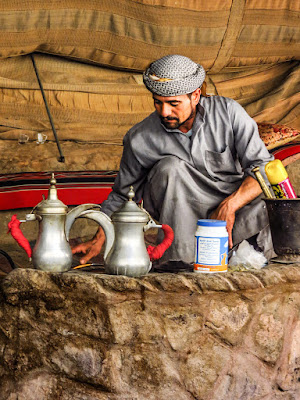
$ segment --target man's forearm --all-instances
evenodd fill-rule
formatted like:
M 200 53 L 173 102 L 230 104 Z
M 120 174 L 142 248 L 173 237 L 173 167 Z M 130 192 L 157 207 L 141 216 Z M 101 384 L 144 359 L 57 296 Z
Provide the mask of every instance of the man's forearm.
M 235 212 L 249 203 L 261 194 L 262 190 L 257 180 L 250 176 L 247 176 L 244 180 L 238 190 L 237 190 L 225 199 L 224 201 L 230 203 L 230 209 Z

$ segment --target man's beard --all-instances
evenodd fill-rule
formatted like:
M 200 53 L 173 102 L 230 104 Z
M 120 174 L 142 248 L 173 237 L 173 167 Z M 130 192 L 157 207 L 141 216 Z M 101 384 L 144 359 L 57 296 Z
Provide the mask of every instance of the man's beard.
M 161 121 L 164 126 L 169 129 L 177 129 L 184 124 L 189 120 L 194 117 L 195 111 L 192 109 L 190 114 L 188 118 L 181 122 L 180 122 L 179 118 L 173 117 L 162 117 L 160 116 Z

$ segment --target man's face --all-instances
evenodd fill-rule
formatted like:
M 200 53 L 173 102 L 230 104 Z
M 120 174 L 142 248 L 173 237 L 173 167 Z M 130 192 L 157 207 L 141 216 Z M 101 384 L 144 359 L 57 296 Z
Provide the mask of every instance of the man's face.
M 184 95 L 167 97 L 159 96 L 153 93 L 154 105 L 156 110 L 160 118 L 162 123 L 166 128 L 171 129 L 179 129 L 183 132 L 186 132 L 191 129 L 193 122 L 195 117 L 196 107 L 199 101 L 201 91 L 198 89 L 190 95 Z

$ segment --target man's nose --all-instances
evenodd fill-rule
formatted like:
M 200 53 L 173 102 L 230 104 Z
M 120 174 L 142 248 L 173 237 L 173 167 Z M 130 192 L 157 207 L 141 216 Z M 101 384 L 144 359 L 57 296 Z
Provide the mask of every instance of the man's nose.
M 162 117 L 166 117 L 171 115 L 171 108 L 169 104 L 165 103 L 164 102 L 161 106 L 160 113 Z

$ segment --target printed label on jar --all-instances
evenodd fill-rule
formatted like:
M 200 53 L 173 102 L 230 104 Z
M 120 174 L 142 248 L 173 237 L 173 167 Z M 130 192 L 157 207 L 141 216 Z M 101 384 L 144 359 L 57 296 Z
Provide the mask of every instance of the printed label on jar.
M 227 272 L 228 248 L 228 237 L 209 237 L 195 236 L 196 240 L 195 255 L 194 271 L 199 272 Z

